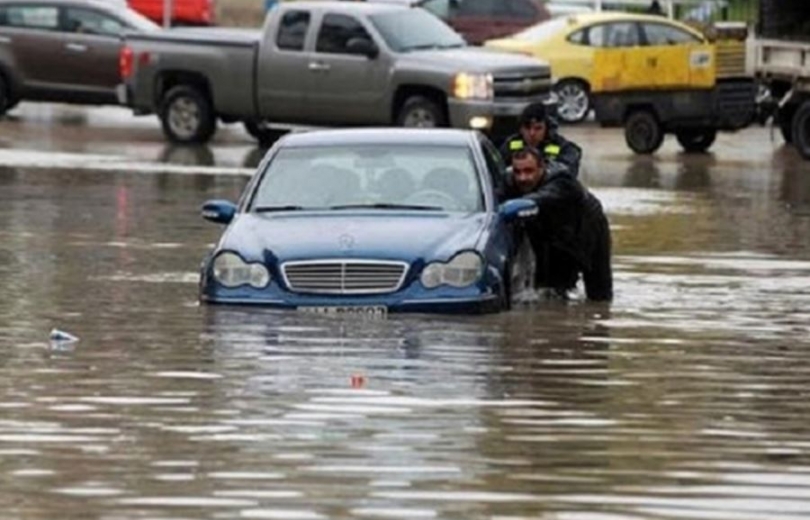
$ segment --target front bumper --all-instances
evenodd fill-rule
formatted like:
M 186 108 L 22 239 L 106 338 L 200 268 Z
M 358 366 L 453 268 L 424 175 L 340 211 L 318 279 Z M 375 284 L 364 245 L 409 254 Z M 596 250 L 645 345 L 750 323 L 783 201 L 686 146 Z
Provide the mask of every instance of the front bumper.
M 450 126 L 456 128 L 471 128 L 476 129 L 495 137 L 503 137 L 517 131 L 519 116 L 527 105 L 533 103 L 543 103 L 550 109 L 550 113 L 555 113 L 558 102 L 557 97 L 552 91 L 544 94 L 531 97 L 500 99 L 489 101 L 461 100 L 452 98 L 448 100 L 448 113 Z

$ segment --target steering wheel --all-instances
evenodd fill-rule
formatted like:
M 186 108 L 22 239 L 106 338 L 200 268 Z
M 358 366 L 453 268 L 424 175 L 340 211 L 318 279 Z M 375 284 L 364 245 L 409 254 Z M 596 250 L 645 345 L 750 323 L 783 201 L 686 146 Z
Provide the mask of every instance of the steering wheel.
M 406 204 L 432 206 L 441 207 L 445 209 L 459 209 L 460 203 L 447 193 L 438 190 L 430 189 L 424 189 L 416 192 L 407 197 L 403 202 Z

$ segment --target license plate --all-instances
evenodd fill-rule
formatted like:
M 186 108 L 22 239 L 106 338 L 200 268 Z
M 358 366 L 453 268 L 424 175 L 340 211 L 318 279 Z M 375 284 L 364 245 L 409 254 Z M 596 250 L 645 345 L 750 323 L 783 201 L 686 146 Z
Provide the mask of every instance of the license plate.
M 361 317 L 378 318 L 387 316 L 387 307 L 383 306 L 305 306 L 298 307 L 298 311 L 306 313 L 353 317 Z

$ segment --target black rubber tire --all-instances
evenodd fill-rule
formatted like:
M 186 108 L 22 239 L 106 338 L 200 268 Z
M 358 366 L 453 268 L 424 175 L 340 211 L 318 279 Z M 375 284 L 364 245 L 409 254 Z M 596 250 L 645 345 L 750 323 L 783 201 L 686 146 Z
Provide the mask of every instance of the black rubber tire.
M 686 153 L 705 153 L 711 147 L 715 140 L 717 135 L 716 129 L 695 129 L 693 130 L 683 130 L 676 133 L 676 138 Z
M 406 99 L 396 116 L 396 125 L 401 127 L 408 126 L 414 127 L 435 128 L 446 127 L 448 123 L 447 115 L 443 106 L 436 100 L 432 98 L 420 95 L 415 95 Z M 424 126 L 408 124 L 410 116 L 422 110 L 422 113 L 432 119 L 433 124 Z
M 782 136 L 786 144 L 792 144 L 793 142 L 792 126 L 795 113 L 795 108 L 784 107 L 777 113 L 776 122 L 780 130 Z
M 651 154 L 658 150 L 663 143 L 664 137 L 664 130 L 654 113 L 646 109 L 640 109 L 632 112 L 627 118 L 625 122 L 625 139 L 629 148 L 638 154 L 646 155 Z
M 287 130 L 279 129 L 268 127 L 264 122 L 250 121 L 244 121 L 243 124 L 245 129 L 252 137 L 256 139 L 259 144 L 263 146 L 270 146 L 283 136 L 290 132 Z
M 582 272 L 585 291 L 588 299 L 592 301 L 611 301 L 613 297 L 613 280 L 611 259 L 612 241 L 608 219 L 603 216 L 597 224 L 599 228 L 597 239 L 592 253 L 590 270 Z
M 0 118 L 11 108 L 16 104 L 11 100 L 10 93 L 10 89 L 6 79 L 1 73 L 0 76 Z
M 804 102 L 797 110 L 793 118 L 792 125 L 792 136 L 793 144 L 801 155 L 806 160 L 810 160 L 810 100 Z
M 211 138 L 216 130 L 216 117 L 209 98 L 197 87 L 189 85 L 180 85 L 172 88 L 165 94 L 161 103 L 159 114 L 164 134 L 172 142 L 185 144 L 194 143 L 205 143 Z M 189 128 L 180 133 L 176 125 L 183 121 L 172 121 L 172 110 L 176 108 L 176 104 L 181 102 L 188 103 L 188 107 L 193 109 L 196 113 L 196 121 L 189 121 Z
M 556 110 L 557 119 L 563 123 L 574 124 L 581 122 L 586 119 L 592 108 L 592 104 L 590 96 L 590 88 L 584 81 L 576 79 L 569 79 L 560 80 L 554 87 L 553 90 L 559 95 L 567 89 L 571 88 L 575 88 L 584 92 L 585 98 L 585 107 L 584 112 L 573 117 L 570 118 L 563 115 L 560 111 L 560 103 L 558 103 Z

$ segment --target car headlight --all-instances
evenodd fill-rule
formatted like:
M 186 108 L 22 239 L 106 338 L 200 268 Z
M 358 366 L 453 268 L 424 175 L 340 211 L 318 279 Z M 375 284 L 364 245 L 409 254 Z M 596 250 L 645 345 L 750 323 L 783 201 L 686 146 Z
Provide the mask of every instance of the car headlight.
M 247 263 L 237 254 L 230 252 L 225 252 L 218 255 L 214 261 L 213 266 L 213 276 L 221 285 L 231 288 L 243 285 L 249 285 L 255 288 L 265 288 L 270 282 L 270 276 L 269 272 L 265 266 L 259 263 Z
M 447 285 L 460 288 L 468 286 L 476 282 L 480 277 L 483 269 L 483 262 L 481 258 L 477 253 L 471 252 L 465 252 L 455 256 L 448 263 L 436 262 L 428 264 L 423 270 L 420 279 L 423 286 L 430 289 L 443 285 Z
M 493 99 L 494 95 L 492 74 L 459 73 L 455 75 L 453 83 L 453 93 L 456 98 L 463 99 L 469 99 L 488 100 Z

